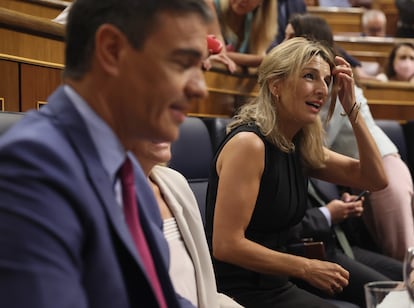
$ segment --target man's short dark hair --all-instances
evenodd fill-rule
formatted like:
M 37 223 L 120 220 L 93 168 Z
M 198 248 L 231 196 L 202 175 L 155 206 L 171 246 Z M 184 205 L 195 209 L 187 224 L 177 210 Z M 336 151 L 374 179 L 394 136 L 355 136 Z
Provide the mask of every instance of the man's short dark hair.
M 159 13 L 167 11 L 186 14 L 189 13 L 196 13 L 207 23 L 211 21 L 212 17 L 211 13 L 204 0 L 75 0 L 70 10 L 66 27 L 65 77 L 69 77 L 75 79 L 81 78 L 90 67 L 92 54 L 94 47 L 94 38 L 96 30 L 103 24 L 112 24 L 125 34 L 132 46 L 138 49 L 142 47 L 147 37 L 154 30 L 157 25 L 157 17 Z

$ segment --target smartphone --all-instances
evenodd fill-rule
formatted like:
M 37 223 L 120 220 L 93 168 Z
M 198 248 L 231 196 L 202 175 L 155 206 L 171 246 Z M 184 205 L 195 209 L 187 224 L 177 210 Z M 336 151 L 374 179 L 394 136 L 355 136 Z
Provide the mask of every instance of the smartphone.
M 352 200 L 353 201 L 358 201 L 363 197 L 369 193 L 369 191 L 367 190 L 363 190 L 357 197 L 356 199 Z

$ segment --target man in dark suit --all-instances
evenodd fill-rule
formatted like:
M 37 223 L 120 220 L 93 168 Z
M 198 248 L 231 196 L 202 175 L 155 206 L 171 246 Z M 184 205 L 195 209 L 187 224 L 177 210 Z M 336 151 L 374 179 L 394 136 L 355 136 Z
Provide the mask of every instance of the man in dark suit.
M 311 237 L 313 241 L 323 241 L 325 248 L 326 260 L 336 263 L 340 265 L 349 271 L 349 285 L 343 289 L 343 292 L 337 294 L 335 298 L 354 303 L 362 307 L 365 307 L 364 284 L 371 281 L 388 280 L 402 280 L 402 262 L 378 253 L 353 245 L 348 240 L 347 235 L 341 225 L 345 221 L 352 218 L 361 216 L 363 209 L 363 199 L 356 201 L 356 196 L 344 193 L 341 199 L 338 199 L 339 195 L 336 185 L 318 180 L 312 178 L 309 183 L 308 196 L 308 207 L 304 219 L 292 231 L 292 242 Z M 306 284 L 299 282 L 303 288 L 307 289 L 320 295 L 319 291 Z
M 119 170 L 128 156 L 128 150 L 137 138 L 165 141 L 174 141 L 178 136 L 179 126 L 183 121 L 192 99 L 203 98 L 207 93 L 201 66 L 207 52 L 206 42 L 207 26 L 212 17 L 203 0 L 75 0 L 69 14 L 67 28 L 64 84 L 48 100 L 48 104 L 39 111 L 31 111 L 0 138 L 0 302 L 2 307 L 63 308 L 193 307 L 190 303 L 175 293 L 168 275 L 168 247 L 162 233 L 162 224 L 158 207 L 139 164 L 135 164 L 135 180 L 139 217 L 137 224 L 149 249 L 146 257 L 135 243 L 124 218 L 123 210 L 128 202 L 121 192 L 123 188 Z M 147 260 L 151 260 L 155 273 L 150 274 Z
M 270 50 L 282 42 L 285 38 L 285 30 L 291 16 L 298 14 L 303 14 L 307 12 L 307 7 L 304 0 L 278 0 L 277 4 L 278 12 L 278 17 L 277 21 L 278 25 L 278 32 L 276 35 L 275 39 L 271 44 L 268 50 Z

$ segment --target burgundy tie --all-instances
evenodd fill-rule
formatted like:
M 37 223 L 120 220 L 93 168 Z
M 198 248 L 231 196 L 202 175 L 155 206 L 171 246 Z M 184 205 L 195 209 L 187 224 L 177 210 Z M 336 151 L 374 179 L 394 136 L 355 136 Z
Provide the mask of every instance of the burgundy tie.
M 122 166 L 120 170 L 120 175 L 122 187 L 123 207 L 127 223 L 135 244 L 139 255 L 143 262 L 147 273 L 151 281 L 152 286 L 160 308 L 167 308 L 166 302 L 164 297 L 154 264 L 153 259 L 140 222 L 136 197 L 134 179 L 133 169 L 131 161 L 127 158 Z

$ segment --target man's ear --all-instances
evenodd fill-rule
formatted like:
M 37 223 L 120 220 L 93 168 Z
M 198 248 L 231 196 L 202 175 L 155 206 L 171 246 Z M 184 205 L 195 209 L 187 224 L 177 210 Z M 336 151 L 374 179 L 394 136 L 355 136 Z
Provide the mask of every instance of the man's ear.
M 97 30 L 95 36 L 95 51 L 97 60 L 102 70 L 106 72 L 110 75 L 117 75 L 119 71 L 119 66 L 120 56 L 128 41 L 126 37 L 119 29 L 112 25 L 108 24 L 102 24 Z

